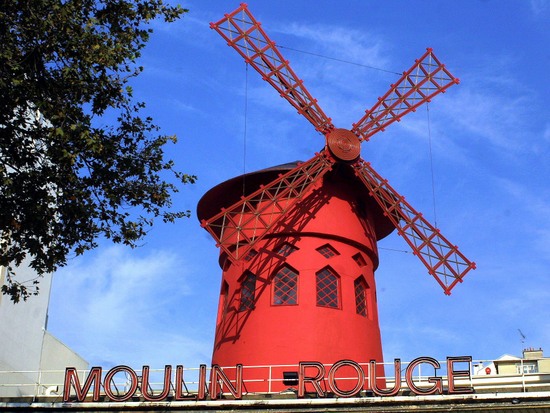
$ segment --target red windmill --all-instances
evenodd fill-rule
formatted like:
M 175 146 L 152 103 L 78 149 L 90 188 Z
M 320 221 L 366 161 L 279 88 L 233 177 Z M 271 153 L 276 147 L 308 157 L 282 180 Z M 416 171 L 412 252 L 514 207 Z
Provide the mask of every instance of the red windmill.
M 249 365 L 295 365 L 300 361 L 313 360 L 328 364 L 344 359 L 383 362 L 376 300 L 374 271 L 378 265 L 377 241 L 396 229 L 447 294 L 475 266 L 432 225 L 427 221 L 366 162 L 360 157 L 360 144 L 458 82 L 429 48 L 350 130 L 335 128 L 245 5 L 241 4 L 239 8 L 211 26 L 301 114 L 325 137 L 325 147 L 309 161 L 285 165 L 234 178 L 210 190 L 199 202 L 198 213 L 201 224 L 214 238 L 220 248 L 220 262 L 223 274 L 212 363 L 222 366 Z

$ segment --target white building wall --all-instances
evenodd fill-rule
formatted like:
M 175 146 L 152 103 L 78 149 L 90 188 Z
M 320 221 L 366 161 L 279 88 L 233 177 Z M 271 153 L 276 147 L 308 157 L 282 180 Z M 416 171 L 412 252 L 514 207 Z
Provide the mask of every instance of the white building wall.
M 73 366 L 79 368 L 86 368 L 88 363 L 47 332 L 47 321 L 52 275 L 48 274 L 40 280 L 40 293 L 16 304 L 11 301 L 9 296 L 0 295 L 0 396 L 18 396 L 42 394 L 44 389 L 39 383 L 42 379 L 41 369 L 56 370 L 63 370 L 68 366 Z M 19 282 L 35 279 L 36 275 L 29 267 L 23 265 L 15 269 Z M 5 268 L 0 267 L 0 280 L 3 285 L 5 278 Z
M 48 332 L 45 331 L 40 368 L 40 390 L 38 394 L 60 394 L 64 380 L 65 370 L 66 367 L 72 367 L 83 371 L 89 368 L 88 363 L 80 356 Z M 82 378 L 85 376 L 82 373 Z

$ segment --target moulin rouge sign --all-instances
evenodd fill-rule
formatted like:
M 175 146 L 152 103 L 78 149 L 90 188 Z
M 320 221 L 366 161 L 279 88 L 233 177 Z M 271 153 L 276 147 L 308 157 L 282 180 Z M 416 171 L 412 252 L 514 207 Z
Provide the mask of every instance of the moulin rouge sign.
M 188 393 L 184 378 L 184 367 L 178 364 L 175 369 L 175 381 L 172 383 L 173 369 L 170 365 L 165 366 L 163 390 L 154 394 L 150 389 L 150 366 L 144 366 L 141 372 L 141 377 L 130 367 L 121 365 L 108 370 L 102 379 L 102 367 L 93 367 L 82 386 L 77 371 L 74 367 L 68 367 L 65 373 L 63 402 L 81 402 L 87 399 L 91 389 L 91 401 L 99 401 L 101 386 L 105 395 L 110 401 L 123 402 L 130 400 L 139 389 L 142 398 L 146 401 L 156 402 L 168 400 L 175 401 L 216 399 L 224 387 L 236 399 L 241 399 L 243 392 L 243 366 L 238 364 L 235 369 L 235 378 L 231 381 L 220 366 L 213 365 L 211 369 L 209 387 L 207 383 L 207 365 L 201 365 L 199 369 L 198 389 L 197 393 Z M 395 384 L 390 388 L 381 388 L 377 382 L 377 362 L 371 361 L 365 369 L 357 362 L 350 360 L 340 360 L 329 368 L 318 362 L 299 362 L 296 381 L 298 398 L 302 398 L 308 393 L 316 393 L 318 397 L 328 397 L 332 395 L 339 397 L 357 397 L 362 390 L 367 390 L 376 396 L 395 396 L 401 391 L 401 359 L 395 359 L 394 364 Z M 428 386 L 419 386 L 413 379 L 413 371 L 423 364 L 431 366 L 436 370 L 442 367 L 438 361 L 430 357 L 419 357 L 408 364 L 405 370 L 405 382 L 412 393 L 418 395 L 444 394 L 443 378 L 436 375 L 427 378 Z M 472 356 L 462 356 L 460 357 L 447 357 L 447 394 L 458 394 L 473 393 L 473 388 L 468 385 L 457 383 L 457 379 L 470 379 Z M 344 368 L 353 372 L 353 388 L 343 390 L 337 385 L 336 378 L 339 370 Z M 128 383 L 123 394 L 113 390 L 112 385 L 115 375 L 120 373 L 127 374 Z M 455 364 L 464 365 L 465 362 L 468 368 L 460 369 Z

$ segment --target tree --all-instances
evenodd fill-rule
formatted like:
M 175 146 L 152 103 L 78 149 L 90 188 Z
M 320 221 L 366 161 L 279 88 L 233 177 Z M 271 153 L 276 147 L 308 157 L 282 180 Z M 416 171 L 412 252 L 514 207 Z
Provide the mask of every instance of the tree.
M 163 135 L 150 117 L 140 116 L 145 103 L 134 101 L 129 81 L 143 70 L 136 62 L 152 31 L 149 23 L 160 17 L 167 23 L 174 22 L 188 10 L 166 4 L 161 0 L 3 0 L 0 12 L 0 265 L 8 268 L 6 281 L 1 290 L 16 302 L 38 292 L 38 279 L 29 285 L 17 281 L 14 269 L 24 261 L 40 276 L 66 264 L 69 254 L 80 254 L 97 247 L 99 238 L 105 237 L 117 243 L 137 246 L 157 218 L 169 223 L 189 215 L 189 211 L 172 212 L 172 198 L 180 183 L 193 183 L 196 177 L 176 171 L 172 160 L 166 160 L 163 147 L 177 138 Z

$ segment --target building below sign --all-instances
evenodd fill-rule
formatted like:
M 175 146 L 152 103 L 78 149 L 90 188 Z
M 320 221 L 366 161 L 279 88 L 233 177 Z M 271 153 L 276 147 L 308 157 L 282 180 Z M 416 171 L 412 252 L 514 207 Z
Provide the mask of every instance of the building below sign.
M 491 361 L 472 361 L 471 357 L 449 357 L 441 362 L 429 357 L 422 357 L 409 362 L 396 360 L 383 366 L 347 360 L 328 365 L 309 361 L 295 365 L 275 366 L 236 366 L 226 367 L 202 365 L 198 367 L 167 366 L 163 369 L 153 369 L 146 366 L 139 371 L 126 366 L 117 366 L 111 369 L 92 368 L 84 370 L 68 367 L 58 381 L 53 380 L 54 372 L 42 372 L 43 381 L 30 388 L 19 396 L 6 396 L 2 389 L 20 388 L 14 380 L 7 384 L 8 372 L 0 372 L 5 379 L 0 385 L 0 411 L 90 411 L 168 411 L 186 409 L 223 412 L 245 410 L 249 413 L 271 411 L 286 412 L 307 411 L 344 412 L 392 411 L 420 413 L 438 411 L 485 412 L 502 410 L 511 413 L 550 412 L 550 359 L 542 357 L 542 350 L 527 349 L 521 358 L 507 355 Z M 250 392 L 251 384 L 262 384 L 265 390 L 257 393 Z M 11 373 L 8 377 L 20 377 Z

